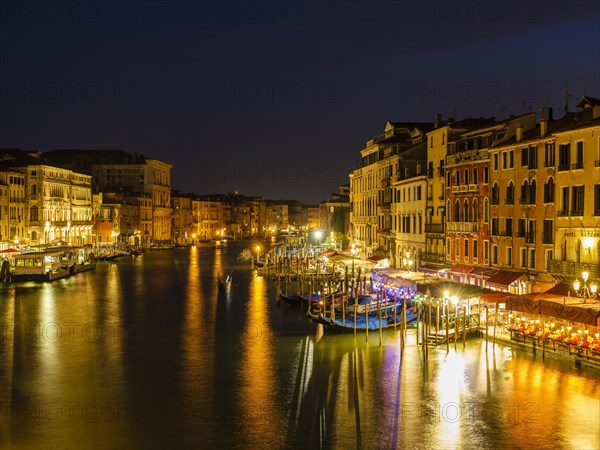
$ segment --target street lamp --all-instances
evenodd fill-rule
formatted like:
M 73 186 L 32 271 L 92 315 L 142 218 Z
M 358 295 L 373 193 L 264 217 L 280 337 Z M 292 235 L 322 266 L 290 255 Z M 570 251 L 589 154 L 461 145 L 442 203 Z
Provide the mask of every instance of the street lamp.
M 354 280 L 354 266 L 355 256 L 357 252 L 357 248 L 356 250 L 355 245 L 354 242 L 351 246 L 352 264 L 352 277 Z
M 411 258 L 410 257 L 410 252 L 406 252 L 405 256 L 403 259 L 403 264 L 405 269 L 410 272 L 412 267 L 413 262 Z
M 592 299 L 596 297 L 598 286 L 592 282 L 589 286 L 587 281 L 588 281 L 589 274 L 586 270 L 582 272 L 583 286 L 580 281 L 576 279 L 573 284 L 574 289 L 577 296 L 583 298 L 583 303 L 586 303 L 587 297 Z

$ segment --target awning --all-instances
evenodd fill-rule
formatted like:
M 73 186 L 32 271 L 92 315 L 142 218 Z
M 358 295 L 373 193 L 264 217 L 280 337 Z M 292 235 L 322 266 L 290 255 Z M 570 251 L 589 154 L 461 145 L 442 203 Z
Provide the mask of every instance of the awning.
M 435 274 L 437 274 L 440 270 L 447 269 L 445 266 L 432 263 L 423 263 L 418 267 L 418 271 L 423 272 Z
M 475 268 L 470 274 L 470 275 L 485 279 L 488 279 L 494 275 L 498 272 L 497 270 L 485 268 Z
M 499 288 L 504 289 L 508 288 L 512 283 L 524 275 L 522 272 L 517 272 L 500 270 L 494 275 L 489 278 L 486 282 L 486 286 L 490 286 Z
M 579 323 L 591 325 L 595 327 L 600 326 L 600 303 L 596 302 L 590 302 L 583 304 L 581 298 L 564 297 L 545 293 L 541 293 L 518 296 L 507 296 L 506 300 L 506 309 L 516 311 L 532 314 L 537 314 L 571 321 Z
M 471 272 L 471 271 L 476 268 L 474 266 L 462 265 L 457 265 L 448 270 L 450 273 L 461 274 L 466 274 Z
M 575 295 L 575 290 L 572 283 L 563 282 L 554 286 L 545 292 L 545 294 L 557 295 L 562 296 L 570 296 L 571 294 Z
M 460 299 L 476 297 L 482 293 L 482 288 L 478 286 L 454 282 L 447 280 L 449 281 L 431 283 L 417 284 L 417 291 L 425 294 L 429 290 L 430 295 L 436 298 L 444 298 L 446 290 L 450 297 L 456 296 Z

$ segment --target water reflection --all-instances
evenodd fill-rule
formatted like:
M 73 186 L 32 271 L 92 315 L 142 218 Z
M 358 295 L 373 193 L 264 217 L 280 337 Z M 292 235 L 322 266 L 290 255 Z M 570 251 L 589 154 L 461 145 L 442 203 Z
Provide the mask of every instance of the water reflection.
M 249 445 L 256 442 L 263 442 L 267 448 L 281 448 L 283 443 L 280 423 L 282 415 L 279 409 L 280 400 L 277 390 L 273 351 L 273 334 L 269 324 L 269 315 L 267 307 L 267 288 L 265 279 L 261 276 L 252 276 L 250 281 L 246 323 L 243 325 L 240 343 L 242 358 L 239 370 L 239 401 L 242 406 L 240 410 L 241 414 L 235 421 L 240 424 L 239 436 Z
M 521 352 L 472 340 L 458 350 L 432 349 L 426 363 L 412 333 L 401 355 L 398 333 L 386 332 L 382 348 L 376 332 L 366 343 L 364 336 L 332 335 L 307 320 L 304 312 L 275 305 L 274 286 L 234 259 L 241 250 L 233 245 L 222 250 L 206 247 L 151 253 L 136 259 L 100 264 L 96 270 L 56 283 L 0 286 L 0 407 L 0 448 L 191 448 L 528 448 L 598 448 L 600 413 L 598 370 L 574 367 L 570 361 Z M 234 270 L 234 285 L 229 292 L 218 291 L 216 276 Z M 98 416 L 83 416 L 84 407 Z

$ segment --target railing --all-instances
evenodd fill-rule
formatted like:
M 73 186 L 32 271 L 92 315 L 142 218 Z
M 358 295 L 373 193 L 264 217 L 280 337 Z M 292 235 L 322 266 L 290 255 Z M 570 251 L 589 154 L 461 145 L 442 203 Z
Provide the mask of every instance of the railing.
M 448 232 L 479 232 L 479 222 L 446 222 L 446 228 Z
M 421 253 L 420 255 L 421 263 L 429 262 L 436 263 L 444 263 L 446 259 L 446 255 L 444 254 L 428 253 Z
M 451 189 L 453 194 L 464 194 L 476 192 L 478 191 L 478 185 L 476 184 L 470 184 L 466 185 L 452 186 Z
M 593 279 L 600 277 L 599 268 L 598 264 L 590 264 L 586 263 L 566 261 L 556 260 L 551 260 L 549 266 L 550 271 L 554 273 L 559 273 L 565 275 L 572 275 L 574 279 L 580 277 L 582 272 L 586 270 L 589 274 L 589 277 Z

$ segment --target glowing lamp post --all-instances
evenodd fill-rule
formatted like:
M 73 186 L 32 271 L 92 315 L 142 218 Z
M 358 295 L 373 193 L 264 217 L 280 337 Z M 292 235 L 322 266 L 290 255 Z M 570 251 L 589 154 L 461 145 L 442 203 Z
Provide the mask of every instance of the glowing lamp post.
M 405 256 L 403 259 L 403 264 L 405 269 L 409 272 L 410 272 L 412 267 L 413 261 L 410 257 L 410 252 L 406 252 Z
M 592 299 L 596 297 L 597 293 L 598 286 L 593 283 L 588 285 L 588 281 L 589 273 L 585 270 L 582 274 L 583 284 L 578 280 L 576 279 L 573 284 L 574 289 L 577 296 L 583 298 L 583 303 L 585 304 L 588 298 Z
M 354 266 L 355 256 L 358 250 L 355 248 L 355 244 L 352 244 L 351 248 L 352 262 L 352 277 L 354 280 Z

